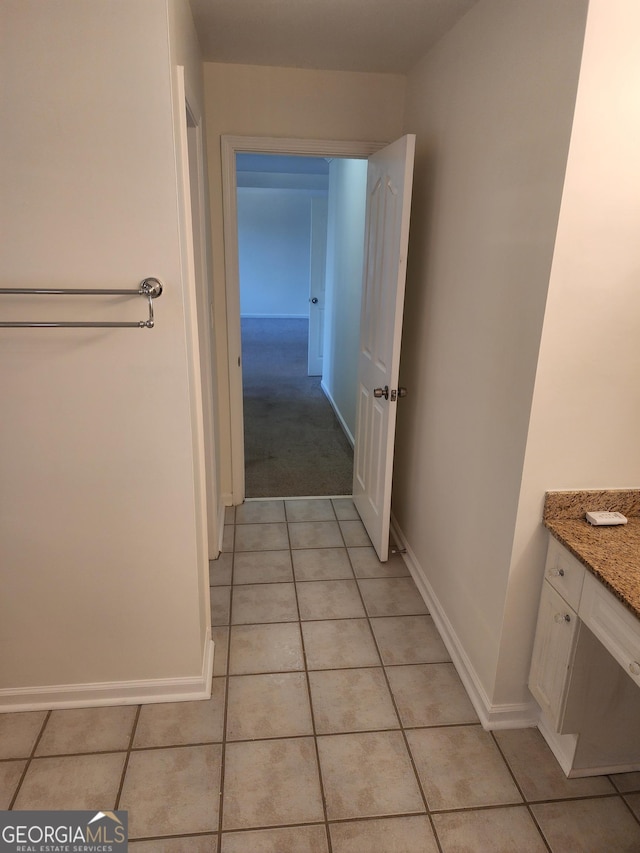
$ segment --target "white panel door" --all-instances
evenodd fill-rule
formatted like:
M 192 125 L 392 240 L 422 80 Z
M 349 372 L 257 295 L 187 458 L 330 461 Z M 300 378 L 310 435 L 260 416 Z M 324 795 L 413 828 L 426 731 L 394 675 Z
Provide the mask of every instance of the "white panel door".
M 367 181 L 367 204 L 358 374 L 353 499 L 380 560 L 387 561 L 388 554 L 392 476 L 400 351 L 415 143 L 415 135 L 407 135 L 370 156 Z
M 328 206 L 326 197 L 312 197 L 311 204 L 311 235 L 310 258 L 309 299 L 308 371 L 308 376 L 321 376 L 323 367 L 323 356 L 325 301 L 326 262 Z

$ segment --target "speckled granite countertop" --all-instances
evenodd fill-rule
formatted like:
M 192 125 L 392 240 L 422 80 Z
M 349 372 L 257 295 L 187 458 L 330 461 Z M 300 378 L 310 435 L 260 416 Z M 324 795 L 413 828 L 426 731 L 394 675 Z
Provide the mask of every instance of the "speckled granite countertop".
M 559 541 L 620 600 L 640 619 L 640 490 L 605 490 L 599 491 L 579 491 L 547 492 L 545 500 L 543 522 L 555 538 Z M 619 511 L 628 518 L 628 524 L 612 527 L 594 527 L 585 520 L 585 512 L 592 511 Z

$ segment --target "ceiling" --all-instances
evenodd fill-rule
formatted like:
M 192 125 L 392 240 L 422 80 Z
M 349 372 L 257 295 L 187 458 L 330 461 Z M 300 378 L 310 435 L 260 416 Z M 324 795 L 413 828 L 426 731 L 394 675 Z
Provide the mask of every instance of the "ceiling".
M 205 61 L 334 70 L 395 73 L 407 73 L 418 59 L 475 4 L 478 0 L 189 0 Z

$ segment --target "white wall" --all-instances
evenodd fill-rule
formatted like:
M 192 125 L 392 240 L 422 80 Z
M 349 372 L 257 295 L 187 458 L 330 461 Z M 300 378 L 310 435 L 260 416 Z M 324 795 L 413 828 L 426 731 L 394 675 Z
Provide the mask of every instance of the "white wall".
M 406 81 L 401 75 L 307 70 L 213 63 L 205 63 L 204 70 L 212 232 L 214 291 L 214 312 L 216 320 L 216 349 L 219 379 L 222 486 L 226 499 L 230 501 L 231 487 L 230 418 L 228 344 L 226 333 L 226 312 L 220 136 L 224 134 L 312 139 L 357 140 L 381 142 L 390 141 L 401 135 Z
M 309 287 L 311 232 L 311 194 L 305 191 L 264 188 L 237 187 L 238 244 L 240 276 L 240 303 L 241 317 L 309 317 Z
M 521 683 L 530 658 L 537 593 L 541 582 L 546 537 L 539 523 L 546 489 L 637 488 L 640 481 L 640 234 L 640 56 L 636 37 L 640 29 L 640 8 L 635 0 L 590 0 L 573 129 L 547 301 L 518 512 L 498 680 L 500 696 L 513 695 Z
M 174 122 L 182 108 L 172 92 L 168 7 L 165 0 L 7 1 L 0 6 L 3 63 L 2 252 L 0 286 L 41 287 L 135 287 L 144 276 L 157 275 L 167 284 L 157 303 L 154 330 L 0 330 L 0 395 L 3 401 L 0 444 L 0 563 L 2 570 L 0 629 L 0 706 L 69 700 L 68 685 L 77 701 L 133 701 L 142 694 L 182 696 L 207 689 L 208 619 L 203 587 L 206 541 L 192 408 L 194 373 L 192 350 L 197 341 L 185 314 L 191 302 L 183 272 Z M 62 298 L 51 307 L 46 298 L 3 297 L 4 316 L 28 319 L 54 315 L 62 319 L 140 317 L 146 313 L 142 299 Z M 187 77 L 196 81 L 198 59 L 184 37 L 190 28 L 174 29 L 178 6 L 172 4 L 171 50 L 188 64 Z
M 409 74 L 405 131 L 418 134 L 400 383 L 410 392 L 398 411 L 393 511 L 419 569 L 429 583 L 487 706 L 493 703 L 515 525 L 535 371 L 571 127 L 586 5 L 582 0 L 511 3 L 507 0 L 481 0 Z M 522 700 L 519 691 L 504 702 Z
M 224 508 L 221 498 L 219 443 L 216 434 L 216 415 L 218 404 L 215 357 L 212 323 L 213 291 L 209 204 L 207 185 L 207 161 L 204 128 L 204 91 L 201 59 L 198 40 L 189 4 L 183 0 L 168 0 L 171 63 L 182 67 L 184 75 L 185 96 L 177 91 L 177 75 L 173 74 L 172 85 L 174 123 L 179 152 L 183 144 L 188 152 L 189 168 L 189 200 L 184 186 L 178 186 L 185 212 L 192 211 L 192 223 L 182 216 L 183 234 L 183 267 L 191 268 L 189 276 L 195 295 L 193 308 L 197 314 L 198 352 L 192 348 L 191 359 L 201 378 L 191 377 L 191 387 L 201 388 L 201 393 L 191 395 L 196 410 L 191 420 L 202 421 L 202 440 L 204 444 L 204 469 L 207 510 L 208 556 L 213 559 L 218 556 L 224 524 Z M 184 98 L 188 104 L 189 116 L 186 141 L 182 139 L 179 125 L 185 119 Z
M 330 164 L 326 286 L 326 303 L 324 353 L 322 384 L 353 444 L 355 432 L 358 354 L 366 198 L 367 161 L 335 158 Z

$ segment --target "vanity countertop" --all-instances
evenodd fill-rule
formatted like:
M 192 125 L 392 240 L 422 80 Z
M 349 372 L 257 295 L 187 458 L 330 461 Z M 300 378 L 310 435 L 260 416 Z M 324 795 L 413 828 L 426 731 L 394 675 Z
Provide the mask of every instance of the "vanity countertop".
M 604 490 L 600 491 L 580 491 L 546 492 L 543 521 L 550 532 L 630 610 L 640 619 L 640 490 Z M 628 524 L 609 527 L 594 527 L 585 520 L 585 513 L 592 510 L 622 512 L 628 519 Z

